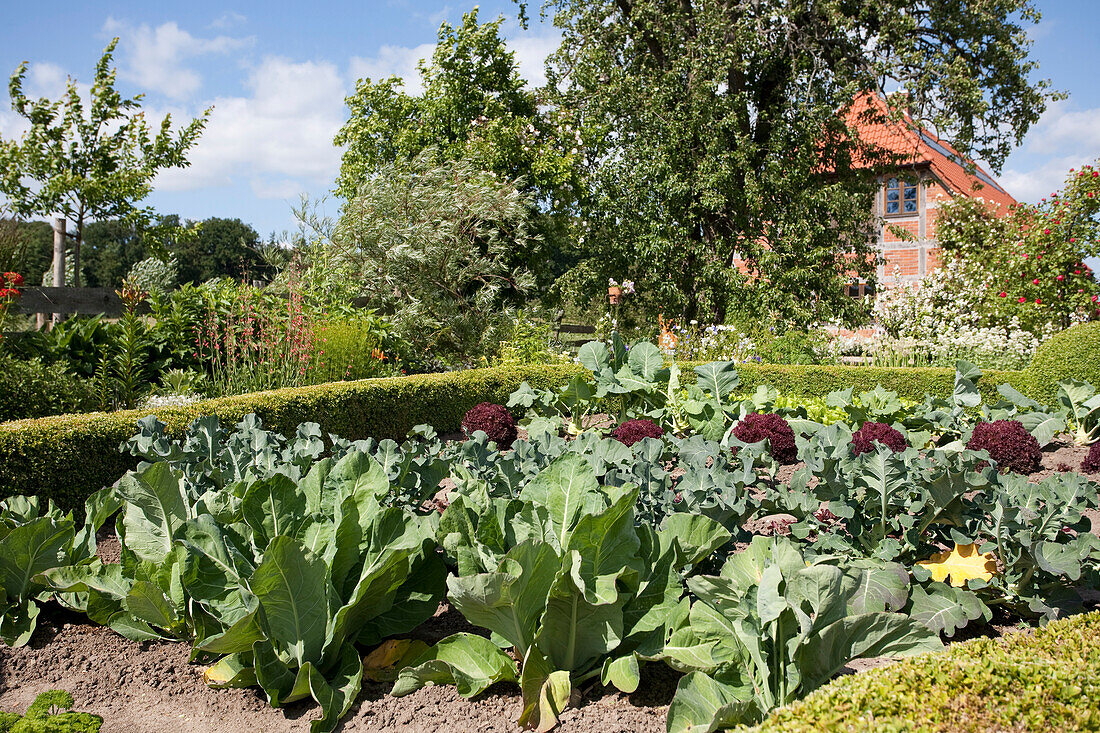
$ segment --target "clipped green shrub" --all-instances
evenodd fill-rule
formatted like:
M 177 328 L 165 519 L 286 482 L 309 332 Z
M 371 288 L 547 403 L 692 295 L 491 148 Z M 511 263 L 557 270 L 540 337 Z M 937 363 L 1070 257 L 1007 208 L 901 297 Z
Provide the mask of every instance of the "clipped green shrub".
M 39 418 L 0 424 L 0 496 L 27 494 L 51 499 L 62 508 L 80 511 L 88 494 L 116 481 L 138 461 L 119 452 L 119 445 L 137 431 L 136 420 L 153 413 L 167 425 L 168 434 L 179 435 L 194 418 L 215 413 L 224 425 L 234 424 L 249 412 L 258 414 L 268 429 L 292 435 L 298 424 L 309 421 L 320 423 L 322 431 L 346 438 L 403 438 L 414 425 L 429 423 L 442 433 L 458 431 L 463 415 L 479 402 L 503 403 L 523 381 L 544 389 L 567 382 L 581 368 L 574 365 L 528 367 L 502 367 L 454 372 L 334 383 L 261 392 L 196 402 L 185 406 Z
M 740 378 L 740 391 L 751 392 L 760 386 L 772 386 L 783 395 L 796 395 L 806 397 L 823 397 L 834 391 L 853 387 L 855 392 L 871 391 L 879 385 L 905 399 L 920 401 L 927 395 L 946 397 L 953 393 L 955 369 L 931 367 L 910 367 L 906 368 L 816 365 L 740 364 L 735 368 Z M 998 400 L 997 387 L 1005 382 L 1026 394 L 1031 396 L 1031 378 L 1027 371 L 995 371 L 985 370 L 977 386 L 986 400 Z M 683 365 L 682 381 L 692 378 L 690 367 L 697 362 Z M 1052 397 L 1046 402 L 1054 403 Z
M 23 360 L 0 353 L 0 422 L 90 410 L 96 402 L 91 381 L 80 378 L 68 372 L 62 363 L 46 364 L 38 360 Z
M 1009 730 L 1052 731 L 1100 729 L 1100 708 L 1094 703 L 1100 696 L 1100 613 L 1095 612 L 1049 623 L 1046 627 L 1029 632 L 1013 633 L 1001 639 L 978 639 L 953 645 L 946 651 L 909 659 L 890 666 L 839 678 L 796 703 L 774 712 L 752 731 L 793 733 L 832 730 L 857 731 L 996 731 Z
M 0 712 L 0 733 L 98 733 L 104 720 L 99 716 L 87 713 L 71 711 L 74 703 L 72 696 L 68 692 L 61 690 L 50 690 L 39 695 L 29 707 L 26 714 L 22 716 L 12 713 Z
M 1035 382 L 1034 397 L 1041 401 L 1053 402 L 1056 396 L 1059 380 L 1076 379 L 1090 383 L 1100 389 L 1100 320 L 1074 326 L 1053 336 L 1042 343 L 1032 359 L 1029 369 Z

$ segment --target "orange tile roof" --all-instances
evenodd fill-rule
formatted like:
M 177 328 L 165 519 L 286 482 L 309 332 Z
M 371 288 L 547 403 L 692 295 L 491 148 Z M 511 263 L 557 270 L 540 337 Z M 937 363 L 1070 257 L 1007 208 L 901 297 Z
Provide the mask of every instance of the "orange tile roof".
M 1017 201 L 995 181 L 991 174 L 971 161 L 966 161 L 954 148 L 914 122 L 907 113 L 897 120 L 889 120 L 886 100 L 876 94 L 868 93 L 857 98 L 848 113 L 847 121 L 850 127 L 858 128 L 861 141 L 900 156 L 900 164 L 906 166 L 927 166 L 953 193 L 973 198 L 981 198 L 998 206 L 998 215 L 1004 215 Z M 973 165 L 972 172 L 968 171 L 966 163 Z

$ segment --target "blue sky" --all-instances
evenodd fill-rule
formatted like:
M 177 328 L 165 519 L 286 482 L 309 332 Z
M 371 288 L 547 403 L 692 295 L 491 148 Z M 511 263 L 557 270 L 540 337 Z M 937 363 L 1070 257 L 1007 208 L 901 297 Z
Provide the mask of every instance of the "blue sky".
M 360 76 L 376 78 L 394 73 L 413 80 L 416 60 L 429 54 L 441 21 L 458 22 L 468 5 L 405 0 L 354 2 L 239 2 L 231 6 L 220 2 L 156 3 L 121 0 L 93 3 L 65 1 L 23 4 L 0 25 L 0 71 L 5 77 L 23 60 L 31 62 L 27 91 L 56 97 L 68 74 L 87 81 L 104 45 L 115 35 L 122 39 L 116 55 L 122 91 L 143 94 L 151 117 L 168 112 L 180 120 L 214 105 L 209 128 L 191 154 L 192 168 L 162 175 L 150 202 L 160 211 L 198 220 L 210 216 L 240 217 L 264 235 L 294 228 L 292 210 L 302 192 L 320 198 L 332 187 L 341 154 L 330 142 L 345 118 L 343 99 Z M 1093 70 L 1100 32 L 1100 3 L 1095 0 L 1038 0 L 1044 20 L 1031 30 L 1040 73 L 1071 96 L 1051 107 L 1004 166 L 1000 180 L 1019 200 L 1036 200 L 1059 187 L 1068 169 L 1100 158 L 1100 88 Z M 541 82 L 542 60 L 557 44 L 557 32 L 535 19 L 529 31 L 518 29 L 512 0 L 480 3 L 482 21 L 503 13 L 510 19 L 504 28 L 526 78 Z M 7 138 L 19 132 L 18 120 L 5 103 L 0 109 L 0 135 Z

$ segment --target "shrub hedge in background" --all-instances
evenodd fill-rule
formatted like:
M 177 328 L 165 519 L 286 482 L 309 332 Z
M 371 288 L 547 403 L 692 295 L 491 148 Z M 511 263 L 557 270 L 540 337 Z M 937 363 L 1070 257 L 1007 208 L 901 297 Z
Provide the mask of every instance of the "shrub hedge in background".
M 840 678 L 793 704 L 777 710 L 752 730 L 764 733 L 806 733 L 837 730 L 850 731 L 1059 731 L 1100 730 L 1100 613 L 1095 612 L 1053 622 L 1035 631 L 1012 633 L 1002 639 L 978 639 L 953 645 L 945 651 L 904 660 L 890 666 Z
M 1052 403 L 1057 393 L 1057 382 L 1067 379 L 1076 379 L 1088 382 L 1100 389 L 1100 320 L 1077 325 L 1054 335 L 1042 343 L 1033 357 L 1029 369 L 1036 386 L 1035 399 Z
M 199 415 L 216 414 L 223 424 L 232 425 L 249 412 L 258 414 L 267 428 L 291 435 L 300 422 L 319 422 L 323 431 L 351 439 L 368 437 L 401 439 L 417 424 L 429 423 L 441 432 L 458 431 L 463 414 L 477 403 L 486 401 L 502 403 L 524 380 L 541 389 L 561 384 L 581 369 L 575 365 L 527 367 L 502 367 L 436 374 L 333 383 L 272 391 L 201 401 L 186 406 L 152 411 L 167 425 L 169 432 L 178 434 Z M 66 509 L 80 509 L 89 493 L 113 483 L 137 463 L 135 459 L 119 452 L 119 445 L 136 432 L 136 421 L 150 412 L 134 410 L 21 420 L 0 424 L 0 495 L 26 494 L 49 498 Z
M 0 354 L 0 422 L 26 417 L 38 417 L 83 411 L 92 407 L 96 402 L 92 382 L 70 374 L 61 363 L 48 365 L 36 359 L 28 360 Z M 0 476 L 4 472 L 0 466 Z
M 162 408 L 153 412 L 177 434 L 199 415 L 217 414 L 224 424 L 233 424 L 247 413 L 256 412 L 267 427 L 289 435 L 300 422 L 319 422 L 323 431 L 352 439 L 368 437 L 401 439 L 415 424 L 428 423 L 441 432 L 457 431 L 464 413 L 479 402 L 505 403 L 509 394 L 525 380 L 538 389 L 561 385 L 582 368 L 572 365 L 510 366 L 435 374 L 323 384 L 207 400 L 179 408 Z M 14 421 L 0 424 L 0 495 L 29 494 L 50 498 L 65 508 L 79 509 L 88 494 L 119 479 L 136 462 L 118 451 L 119 444 L 136 432 L 136 421 L 150 412 L 133 410 Z M 953 388 L 954 370 L 931 368 L 880 368 L 801 365 L 739 365 L 743 389 L 769 384 L 784 394 L 814 397 L 851 386 L 858 392 L 870 390 L 880 384 L 906 398 L 921 399 L 925 394 L 950 395 Z M 998 384 L 1008 382 L 1030 395 L 1030 380 L 1026 372 L 987 372 L 979 386 L 988 399 L 995 396 Z M 693 374 L 689 364 L 682 365 L 685 382 Z
M 812 397 L 824 396 L 833 391 L 853 387 L 856 393 L 873 390 L 877 384 L 897 393 L 900 397 L 919 401 L 929 394 L 944 397 L 951 395 L 954 387 L 954 369 L 929 367 L 897 368 L 853 366 L 745 364 L 737 367 L 741 382 L 741 390 L 750 391 L 761 385 L 774 386 L 780 393 Z M 987 400 L 996 399 L 998 385 L 1008 383 L 1029 396 L 1032 391 L 1031 374 L 1023 371 L 985 371 L 977 386 Z

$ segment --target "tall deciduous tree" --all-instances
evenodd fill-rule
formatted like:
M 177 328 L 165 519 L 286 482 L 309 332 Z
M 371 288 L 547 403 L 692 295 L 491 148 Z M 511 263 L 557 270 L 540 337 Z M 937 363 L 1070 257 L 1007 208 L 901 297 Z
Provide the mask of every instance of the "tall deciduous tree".
M 859 93 L 907 89 L 909 111 L 964 153 L 979 156 L 997 169 L 1053 96 L 1046 82 L 1033 82 L 1024 24 L 1039 19 L 1031 0 L 552 0 L 564 41 L 552 63 L 548 91 L 558 91 L 556 103 L 584 119 L 589 197 L 583 203 L 593 257 L 576 275 L 593 291 L 610 274 L 630 273 L 667 310 L 692 318 L 722 320 L 732 306 L 798 323 L 853 315 L 856 304 L 843 296 L 842 284 L 857 274 L 873 279 L 871 201 L 876 175 L 898 161 L 859 137 L 847 118 Z M 734 265 L 738 254 L 749 267 L 743 274 Z
M 346 147 L 335 192 L 350 202 L 365 183 L 387 165 L 411 160 L 430 148 L 437 162 L 465 159 L 505 180 L 516 182 L 530 203 L 534 236 L 528 240 L 527 249 L 508 253 L 513 264 L 526 266 L 544 275 L 544 281 L 555 273 L 545 260 L 561 255 L 558 219 L 566 214 L 576 183 L 576 161 L 579 155 L 577 133 L 567 114 L 557 110 L 539 110 L 539 98 L 519 73 L 515 57 L 500 34 L 503 17 L 479 25 L 477 9 L 465 14 L 461 26 L 441 25 L 433 57 L 418 64 L 423 93 L 414 96 L 405 91 L 403 81 L 394 76 L 381 80 L 359 79 L 355 93 L 346 99 L 351 115 L 335 139 L 335 144 Z
M 152 190 L 152 181 L 161 169 L 187 167 L 186 152 L 195 144 L 205 125 L 210 109 L 177 131 L 173 131 L 171 117 L 166 115 L 154 135 L 140 108 L 142 95 L 126 99 L 115 88 L 116 71 L 111 64 L 117 38 L 110 42 L 98 62 L 87 105 L 81 96 L 75 80 L 69 79 L 65 95 L 57 101 L 28 98 L 22 89 L 28 64 L 22 63 L 11 77 L 9 89 L 13 110 L 31 124 L 20 140 L 0 140 L 0 193 L 6 196 L 19 214 L 29 216 L 63 215 L 74 223 L 71 249 L 77 287 L 80 283 L 80 252 L 86 223 L 93 220 L 122 219 L 137 223 L 149 221 L 153 210 L 138 205 Z

